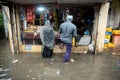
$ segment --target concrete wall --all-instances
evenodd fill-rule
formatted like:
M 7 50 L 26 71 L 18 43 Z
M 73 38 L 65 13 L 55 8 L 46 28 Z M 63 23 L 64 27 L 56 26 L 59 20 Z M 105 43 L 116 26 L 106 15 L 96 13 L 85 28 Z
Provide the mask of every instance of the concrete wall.
M 109 14 L 108 22 L 107 26 L 112 27 L 110 28 L 116 29 L 118 27 L 120 20 L 120 0 L 113 0 L 110 7 Z
M 8 25 L 7 22 L 8 24 L 7 20 L 8 21 L 4 11 L 3 12 L 4 24 L 5 33 L 5 37 L 8 38 Z M 5 6 L 1 7 L 5 10 Z
M 99 15 L 98 26 L 98 30 L 97 39 L 96 46 L 97 52 L 102 52 L 104 47 L 104 40 L 106 28 L 108 15 L 109 6 L 109 2 L 108 2 L 104 4 L 101 4 Z
M 6 23 L 5 23 L 8 28 L 8 33 L 10 46 L 11 52 L 14 53 L 14 49 L 13 40 L 12 30 L 10 18 L 10 14 L 9 7 L 7 6 L 3 6 L 3 10 L 2 10 L 4 14 L 5 17 L 6 15 Z

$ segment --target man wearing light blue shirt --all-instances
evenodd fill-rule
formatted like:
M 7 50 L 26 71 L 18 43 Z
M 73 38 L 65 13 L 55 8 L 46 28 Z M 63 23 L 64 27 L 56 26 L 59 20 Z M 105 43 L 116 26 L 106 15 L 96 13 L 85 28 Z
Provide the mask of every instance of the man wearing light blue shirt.
M 70 54 L 71 54 L 72 42 L 72 38 L 75 37 L 76 38 L 77 37 L 77 33 L 76 26 L 72 23 L 73 17 L 72 15 L 67 15 L 66 22 L 65 22 L 61 24 L 59 29 L 60 37 L 61 42 L 65 44 L 66 46 L 66 52 L 64 56 L 64 62 L 69 62 Z

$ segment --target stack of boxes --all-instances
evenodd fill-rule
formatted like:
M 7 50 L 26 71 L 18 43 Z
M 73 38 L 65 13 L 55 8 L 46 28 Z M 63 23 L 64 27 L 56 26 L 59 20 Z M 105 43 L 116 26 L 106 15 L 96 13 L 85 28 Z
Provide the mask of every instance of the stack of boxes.
M 114 44 L 110 42 L 112 34 L 112 28 L 106 28 L 105 38 L 104 43 L 104 49 L 110 48 L 111 47 L 112 48 L 116 46 Z
M 120 55 L 120 30 L 113 30 L 113 35 L 112 42 L 115 44 L 115 48 L 113 50 L 113 54 L 116 55 Z

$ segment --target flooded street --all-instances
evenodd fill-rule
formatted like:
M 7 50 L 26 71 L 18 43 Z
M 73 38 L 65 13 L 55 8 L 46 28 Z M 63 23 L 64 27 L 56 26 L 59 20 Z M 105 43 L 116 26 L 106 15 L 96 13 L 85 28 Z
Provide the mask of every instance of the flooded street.
M 108 53 L 94 55 L 90 54 L 72 54 L 71 57 L 71 61 L 67 64 L 65 64 L 62 60 L 63 58 L 63 54 L 56 54 L 51 58 L 45 59 L 41 58 L 41 54 L 37 53 L 31 53 L 15 54 L 10 53 L 9 47 L 9 43 L 5 40 L 0 40 L 0 80 L 120 80 L 120 56 L 116 56 L 111 54 L 106 54 Z

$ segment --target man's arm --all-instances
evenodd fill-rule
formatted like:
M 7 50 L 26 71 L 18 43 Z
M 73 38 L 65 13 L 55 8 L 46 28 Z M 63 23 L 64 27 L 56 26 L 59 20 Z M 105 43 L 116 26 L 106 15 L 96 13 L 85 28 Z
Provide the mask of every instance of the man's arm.
M 59 31 L 58 31 L 61 35 L 62 29 L 60 24 Z
M 75 37 L 75 42 L 76 42 L 75 46 L 79 45 L 78 44 L 77 39 L 77 32 L 76 25 L 73 32 L 73 36 Z
M 75 25 L 73 32 L 73 36 L 76 37 L 77 37 L 77 30 Z

